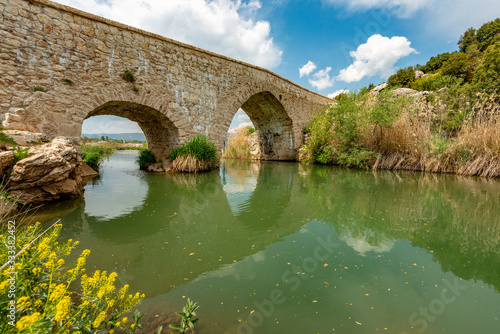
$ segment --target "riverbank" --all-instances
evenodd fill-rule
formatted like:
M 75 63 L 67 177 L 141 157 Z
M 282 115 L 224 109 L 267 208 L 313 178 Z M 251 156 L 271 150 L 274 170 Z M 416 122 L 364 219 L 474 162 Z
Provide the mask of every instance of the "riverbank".
M 375 95 L 371 92 L 352 93 L 338 98 L 337 103 L 319 112 L 306 129 L 306 141 L 301 150 L 300 161 L 308 163 L 331 164 L 355 168 L 420 171 L 438 173 L 450 173 L 469 176 L 500 177 L 500 123 L 497 115 L 500 110 L 499 98 L 494 96 L 477 101 L 457 131 L 447 131 L 444 122 L 447 107 L 443 103 L 447 93 L 432 93 L 420 94 L 416 92 L 407 96 L 397 96 L 400 91 L 388 89 Z

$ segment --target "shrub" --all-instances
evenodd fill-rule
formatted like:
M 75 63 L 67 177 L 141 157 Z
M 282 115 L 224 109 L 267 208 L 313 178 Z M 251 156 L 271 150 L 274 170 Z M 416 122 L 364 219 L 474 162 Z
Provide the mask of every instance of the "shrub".
M 324 164 L 337 164 L 343 166 L 365 168 L 369 166 L 369 162 L 374 158 L 374 153 L 369 150 L 363 145 L 366 116 L 363 112 L 366 102 L 364 96 L 348 93 L 334 105 L 330 105 L 326 108 L 318 113 L 309 127 L 311 132 L 307 143 L 302 152 L 305 157 L 306 162 L 314 162 Z
M 8 136 L 0 130 L 0 143 L 8 144 L 12 146 L 16 146 L 17 144 L 14 139 Z
M 78 241 L 57 242 L 60 233 L 61 225 L 56 225 L 42 236 L 40 224 L 26 227 L 18 226 L 11 229 L 10 225 L 4 226 L 0 244 L 0 263 L 8 263 L 8 267 L 0 272 L 0 294 L 4 302 L 0 303 L 0 315 L 4 321 L 0 322 L 0 332 L 11 332 L 13 323 L 9 324 L 9 300 L 15 300 L 16 306 L 16 318 L 15 325 L 18 333 L 94 333 L 106 330 L 111 333 L 118 328 L 134 333 L 138 324 L 129 322 L 123 315 L 137 306 L 144 297 L 138 293 L 134 295 L 128 293 L 128 284 L 116 292 L 115 281 L 118 274 L 96 271 L 87 277 L 84 266 L 90 251 L 85 249 L 73 265 L 66 264 L 66 259 L 77 245 Z M 24 250 L 14 260 L 7 256 L 15 253 L 9 241 L 15 236 L 16 244 L 24 246 Z M 75 285 L 79 283 L 78 293 L 69 289 Z M 16 285 L 10 283 L 13 276 L 16 280 Z
M 93 169 L 98 172 L 102 161 L 105 157 L 110 155 L 114 152 L 115 148 L 108 147 L 101 145 L 81 145 L 81 156 L 82 160 L 86 163 Z
M 14 158 L 14 160 L 13 164 L 17 163 L 19 161 L 24 159 L 28 157 L 28 153 L 29 149 L 28 147 L 23 149 L 16 145 L 14 148 L 15 149 L 13 152 Z
M 215 144 L 209 140 L 206 136 L 198 135 L 192 139 L 182 147 L 174 149 L 169 156 L 169 160 L 173 161 L 179 156 L 186 156 L 190 155 L 196 158 L 201 161 L 216 162 L 217 158 L 217 150 Z
M 407 67 L 409 68 L 397 70 L 397 73 L 389 77 L 388 82 L 387 82 L 390 87 L 401 87 L 412 88 L 413 83 L 415 80 L 415 72 L 413 68 L 411 67 Z
M 121 76 L 123 80 L 127 82 L 134 83 L 135 81 L 134 75 L 132 74 L 130 70 L 125 70 L 122 74 Z
M 147 169 L 148 165 L 158 162 L 152 152 L 147 149 L 140 149 L 139 151 L 139 155 L 137 159 L 137 161 L 141 170 L 143 170 Z
M 204 171 L 216 168 L 217 164 L 217 149 L 214 143 L 209 140 L 206 136 L 198 135 L 183 146 L 175 149 L 169 155 L 168 159 L 174 162 L 173 167 L 174 171 L 179 171 L 194 172 L 192 166 L 199 168 L 198 171 Z M 176 165 L 175 161 L 178 159 L 180 160 Z M 177 170 L 176 166 L 180 167 Z
M 248 139 L 250 132 L 248 128 L 252 129 L 254 128 L 249 127 L 243 128 L 236 130 L 226 141 L 223 157 L 225 158 L 240 159 L 251 159 L 250 146 Z

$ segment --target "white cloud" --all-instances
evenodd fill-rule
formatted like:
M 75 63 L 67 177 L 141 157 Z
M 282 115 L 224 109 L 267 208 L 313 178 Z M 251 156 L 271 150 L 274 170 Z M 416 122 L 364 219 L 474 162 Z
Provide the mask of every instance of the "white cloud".
M 379 75 L 383 78 L 387 78 L 395 72 L 394 66 L 397 61 L 402 58 L 416 52 L 416 50 L 410 47 L 411 43 L 406 37 L 399 37 L 397 36 L 390 38 L 375 34 L 368 39 L 366 43 L 359 46 L 356 51 L 351 51 L 350 54 L 354 61 L 349 67 L 340 71 L 337 79 L 347 82 L 356 82 L 367 76 Z
M 237 121 L 248 122 L 250 121 L 250 119 L 247 114 L 243 112 L 244 113 L 238 113 L 237 118 L 236 116 Z
M 453 38 L 454 42 L 458 41 L 458 37 L 467 29 L 472 26 L 478 28 L 483 24 L 497 18 L 500 11 L 500 1 L 496 0 L 441 0 L 437 1 L 425 0 L 320 0 L 325 4 L 339 7 L 343 7 L 352 12 L 366 11 L 374 9 L 386 10 L 400 18 L 417 18 L 420 22 L 419 26 L 421 30 L 427 31 L 439 36 L 445 36 Z
M 334 80 L 334 78 L 330 78 L 329 72 L 331 71 L 331 67 L 327 67 L 326 69 L 322 70 L 320 70 L 312 75 L 313 78 L 310 78 L 309 81 L 310 84 L 320 90 L 333 86 Z
M 257 18 L 257 13 L 262 4 L 255 0 L 246 1 L 236 0 L 167 0 L 106 0 L 55 0 L 59 2 L 101 16 L 152 32 L 205 49 L 267 68 L 274 68 L 281 63 L 282 52 L 274 43 L 270 34 L 271 30 L 270 23 Z
M 339 90 L 338 90 L 332 93 L 327 95 L 327 97 L 332 98 L 332 99 L 336 97 L 341 94 L 345 94 L 349 93 L 349 90 L 343 89 Z
M 304 75 L 308 76 L 318 67 L 311 61 L 307 61 L 309 62 L 299 69 L 300 78 L 301 77 L 305 76 Z
M 244 128 L 248 126 L 252 127 L 253 128 L 254 126 L 252 122 L 251 121 L 249 122 L 244 122 L 240 123 L 237 127 L 233 128 L 228 131 L 230 133 L 234 133 L 240 129 Z
M 141 129 L 137 123 L 121 117 L 110 115 L 104 115 L 100 116 L 94 116 L 84 120 L 82 127 L 82 133 L 90 134 L 101 133 L 113 134 L 120 133 L 142 133 Z
M 329 4 L 346 7 L 351 11 L 364 11 L 372 9 L 388 9 L 395 15 L 402 18 L 406 18 L 411 16 L 419 10 L 424 8 L 430 4 L 432 0 L 322 0 L 324 3 Z

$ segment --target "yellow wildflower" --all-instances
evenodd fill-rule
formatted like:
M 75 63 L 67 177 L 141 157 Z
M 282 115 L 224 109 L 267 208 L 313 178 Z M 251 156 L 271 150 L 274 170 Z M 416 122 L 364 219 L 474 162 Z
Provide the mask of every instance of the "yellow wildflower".
M 106 315 L 106 314 L 103 310 L 102 313 L 101 311 L 95 320 L 94 319 L 93 325 L 94 329 L 98 328 L 100 324 L 101 324 L 104 319 Z
M 60 299 L 65 295 L 66 291 L 66 286 L 63 284 L 59 284 L 54 288 L 50 294 L 49 299 L 49 301 L 53 301 L 54 302 Z
M 24 296 L 18 299 L 16 304 L 18 308 L 20 308 L 24 306 L 29 299 L 28 297 Z
M 34 323 L 39 319 L 40 313 L 38 312 L 36 312 L 31 315 L 25 316 L 23 317 L 17 322 L 16 327 L 20 331 L 27 327 L 31 326 Z
M 122 320 L 123 323 L 127 323 L 128 322 L 128 318 L 127 317 L 123 317 Z
M 58 303 L 56 306 L 57 311 L 54 319 L 57 323 L 58 322 L 62 321 L 66 316 L 68 314 L 70 303 L 71 300 L 69 296 L 64 296 Z

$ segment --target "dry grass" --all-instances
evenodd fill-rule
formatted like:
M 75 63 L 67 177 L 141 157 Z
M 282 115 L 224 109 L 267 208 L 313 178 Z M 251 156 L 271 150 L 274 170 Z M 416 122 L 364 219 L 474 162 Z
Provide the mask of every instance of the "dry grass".
M 236 159 L 251 159 L 250 146 L 248 139 L 247 140 L 248 130 L 245 128 L 241 128 L 236 131 L 226 142 L 226 146 L 222 156 L 225 158 Z
M 500 122 L 498 116 L 490 114 L 476 117 L 475 121 L 468 121 L 456 137 L 448 138 L 430 132 L 430 117 L 423 117 L 411 120 L 408 116 L 404 116 L 397 120 L 393 128 L 384 130 L 377 151 L 379 155 L 372 169 L 405 170 L 411 170 L 438 173 L 454 173 L 459 175 L 491 177 L 500 177 Z
M 195 173 L 199 172 L 208 171 L 214 168 L 213 164 L 212 162 L 202 161 L 191 155 L 185 156 L 179 156 L 173 161 L 172 166 L 172 170 L 175 172 L 180 172 Z

